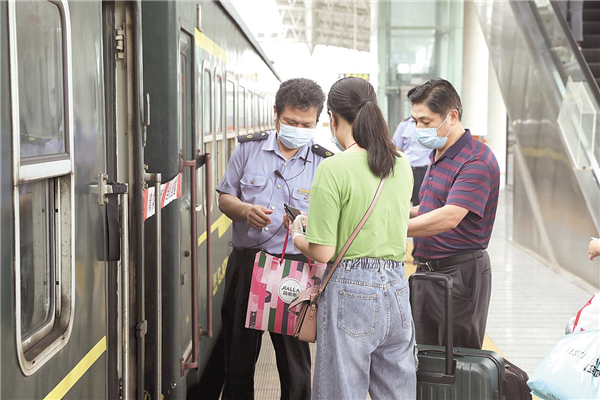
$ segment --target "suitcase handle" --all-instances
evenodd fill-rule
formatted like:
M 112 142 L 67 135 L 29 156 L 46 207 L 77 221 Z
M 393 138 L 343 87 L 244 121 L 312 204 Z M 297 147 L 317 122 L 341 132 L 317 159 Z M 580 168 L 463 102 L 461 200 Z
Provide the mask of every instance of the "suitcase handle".
M 445 349 L 445 375 L 453 377 L 455 373 L 454 369 L 453 346 L 453 319 L 454 321 L 452 297 L 453 284 L 452 277 L 448 275 L 432 272 L 416 272 L 411 275 L 409 279 L 410 295 L 410 302 L 413 303 L 413 291 L 412 287 L 415 280 L 441 281 L 444 283 L 445 291 L 445 315 L 446 335 L 447 339 Z

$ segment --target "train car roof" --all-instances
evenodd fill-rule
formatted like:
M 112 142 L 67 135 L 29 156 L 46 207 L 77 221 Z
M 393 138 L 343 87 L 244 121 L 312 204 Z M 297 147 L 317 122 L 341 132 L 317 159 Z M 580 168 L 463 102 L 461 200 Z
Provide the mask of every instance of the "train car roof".
M 272 65 L 272 63 L 266 55 L 261 47 L 258 42 L 245 24 L 235 8 L 230 1 L 226 0 L 217 0 L 218 2 L 223 8 L 230 16 L 239 27 L 248 40 L 256 50 L 261 57 L 274 74 L 279 81 L 282 81 L 279 75 Z

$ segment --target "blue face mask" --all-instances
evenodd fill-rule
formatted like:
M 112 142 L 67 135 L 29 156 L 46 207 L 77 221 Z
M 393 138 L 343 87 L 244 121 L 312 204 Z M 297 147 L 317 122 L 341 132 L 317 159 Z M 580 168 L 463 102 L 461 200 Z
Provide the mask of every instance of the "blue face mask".
M 335 135 L 335 129 L 334 127 L 334 131 L 332 134 L 331 140 L 333 144 L 335 144 L 338 149 L 343 152 L 344 150 L 345 152 L 345 148 L 340 144 Z
M 290 149 L 297 149 L 307 144 L 313 139 L 316 128 L 302 128 L 289 126 L 284 124 L 280 122 L 280 128 L 279 132 L 278 137 L 284 146 Z
M 452 130 L 453 126 L 449 130 L 447 135 L 443 137 L 439 137 L 437 134 L 437 130 L 443 125 L 444 125 L 449 116 L 449 113 L 444 121 L 436 128 L 416 128 L 416 133 L 418 142 L 425 147 L 431 149 L 440 149 L 446 144 L 448 136 Z

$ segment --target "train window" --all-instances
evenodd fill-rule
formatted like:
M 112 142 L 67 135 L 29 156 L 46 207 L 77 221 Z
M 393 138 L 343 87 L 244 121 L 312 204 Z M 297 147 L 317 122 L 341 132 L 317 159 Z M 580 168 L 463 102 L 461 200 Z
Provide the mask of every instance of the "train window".
M 260 114 L 259 101 L 259 95 L 255 94 L 254 99 L 254 109 L 255 127 L 258 132 L 261 128 Z
M 238 122 L 239 130 L 242 131 L 246 129 L 246 91 L 243 86 L 239 86 L 238 91 Z
M 211 97 L 212 89 L 212 84 L 211 73 L 209 69 L 205 69 L 203 73 L 203 133 L 205 137 L 212 133 L 212 95 Z
M 19 185 L 19 211 L 21 279 L 20 285 L 21 305 L 21 333 L 23 341 L 33 342 L 30 338 L 40 331 L 50 331 L 54 321 L 53 315 L 55 311 L 54 282 L 55 269 L 54 250 L 54 180 L 50 179 Z
M 230 133 L 235 134 L 235 86 L 233 81 L 227 80 L 226 85 L 226 130 L 228 134 L 227 136 L 230 137 Z
M 67 1 L 17 1 L 8 3 L 10 42 L 10 74 L 15 86 L 11 88 L 13 155 L 15 161 L 13 201 L 15 217 L 15 299 L 17 350 L 19 363 L 25 375 L 31 375 L 68 343 L 74 316 L 74 216 L 73 143 L 69 133 L 73 125 L 71 71 L 70 26 Z
M 63 62 L 62 29 L 60 11 L 56 5 L 46 1 L 17 1 L 16 6 L 17 34 L 17 46 L 19 75 L 28 79 L 19 79 L 19 99 L 21 154 L 21 162 L 26 162 L 28 158 L 47 155 L 65 154 L 65 126 L 64 103 Z
M 248 129 L 253 132 L 254 126 L 254 95 L 250 90 L 248 93 L 247 115 L 247 119 Z
M 217 134 L 223 133 L 223 125 L 222 102 L 222 80 L 221 76 L 216 75 L 215 96 L 215 108 L 216 130 Z
M 224 164 L 225 160 L 224 154 L 225 144 L 223 128 L 222 99 L 222 89 L 223 91 L 222 77 L 215 71 L 215 91 L 214 95 L 215 101 L 215 121 L 216 143 L 216 169 L 213 173 L 213 189 L 216 187 L 216 183 L 220 181 L 223 175 L 225 168 Z M 213 190 L 213 194 L 215 197 L 215 201 L 218 206 L 218 199 L 217 192 Z
M 273 98 L 269 99 L 269 108 L 267 111 L 267 118 L 269 118 L 269 126 L 272 128 L 270 129 L 275 129 L 275 118 L 273 114 L 274 113 L 273 108 L 275 106 L 273 103 Z
M 234 148 L 236 139 L 235 134 L 235 85 L 233 81 L 227 80 L 226 85 L 226 113 L 227 149 L 226 154 L 227 160 L 230 158 Z

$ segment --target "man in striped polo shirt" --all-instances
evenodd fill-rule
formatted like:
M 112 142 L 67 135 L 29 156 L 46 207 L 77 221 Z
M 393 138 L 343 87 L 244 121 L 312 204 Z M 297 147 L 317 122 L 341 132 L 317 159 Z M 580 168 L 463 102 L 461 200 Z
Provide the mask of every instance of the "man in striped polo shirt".
M 433 79 L 420 86 L 411 94 L 412 116 L 417 124 L 417 137 L 420 143 L 431 149 L 430 164 L 419 192 L 421 204 L 411 209 L 408 235 L 414 237 L 415 257 L 418 262 L 418 272 L 433 271 L 450 275 L 453 279 L 454 327 L 454 347 L 481 348 L 483 342 L 491 292 L 491 269 L 489 256 L 486 251 L 491 235 L 498 202 L 500 172 L 495 156 L 487 145 L 473 138 L 470 131 L 462 126 L 462 105 L 458 93 L 448 81 L 441 79 Z M 439 345 L 445 344 L 444 316 L 444 299 L 442 287 L 420 280 L 414 285 L 413 310 L 417 343 Z

